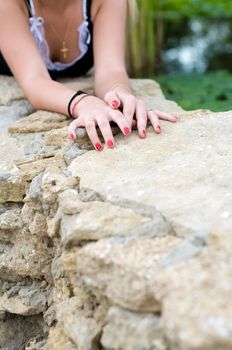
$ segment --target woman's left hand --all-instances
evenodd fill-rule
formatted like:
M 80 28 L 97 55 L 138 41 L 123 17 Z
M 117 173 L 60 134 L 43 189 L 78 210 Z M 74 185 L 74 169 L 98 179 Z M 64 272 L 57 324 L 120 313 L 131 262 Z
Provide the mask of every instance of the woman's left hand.
M 104 100 L 108 103 L 110 107 L 116 109 L 120 108 L 123 114 L 127 119 L 129 123 L 130 129 L 137 124 L 138 133 L 141 138 L 146 138 L 147 122 L 150 121 L 153 127 L 155 132 L 159 134 L 161 130 L 159 119 L 164 120 L 171 122 L 176 122 L 177 118 L 165 112 L 157 110 L 153 110 L 147 107 L 145 103 L 142 99 L 135 96 L 130 92 L 126 89 L 122 87 L 118 87 L 113 90 L 111 90 L 105 95 Z

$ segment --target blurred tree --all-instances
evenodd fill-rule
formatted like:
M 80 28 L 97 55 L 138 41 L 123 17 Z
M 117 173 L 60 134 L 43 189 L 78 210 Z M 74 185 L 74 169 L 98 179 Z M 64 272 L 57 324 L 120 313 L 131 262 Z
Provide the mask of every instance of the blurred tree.
M 192 18 L 201 16 L 211 18 L 232 18 L 232 0 L 148 0 L 137 0 L 138 6 L 138 17 L 135 23 L 130 19 L 128 32 L 129 46 L 128 55 L 129 69 L 132 75 L 137 77 L 146 76 L 151 76 L 155 71 L 158 72 L 162 69 L 162 51 L 164 39 L 165 25 L 166 20 L 178 21 L 182 18 Z

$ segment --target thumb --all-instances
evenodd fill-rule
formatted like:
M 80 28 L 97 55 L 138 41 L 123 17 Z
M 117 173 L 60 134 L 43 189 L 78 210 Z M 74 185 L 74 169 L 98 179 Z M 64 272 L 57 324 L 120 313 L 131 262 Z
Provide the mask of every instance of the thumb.
M 115 109 L 118 109 L 120 107 L 120 103 L 121 104 L 116 92 L 114 91 L 110 91 L 107 93 L 106 94 L 104 98 L 105 102 L 109 104 L 109 106 Z

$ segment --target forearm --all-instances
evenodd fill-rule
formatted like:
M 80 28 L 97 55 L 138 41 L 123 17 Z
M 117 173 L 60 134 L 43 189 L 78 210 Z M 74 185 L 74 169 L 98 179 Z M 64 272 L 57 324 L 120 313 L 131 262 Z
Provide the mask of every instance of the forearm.
M 104 73 L 95 72 L 94 86 L 96 95 L 97 96 L 103 99 L 105 95 L 114 85 L 121 84 L 131 89 L 131 83 L 126 71 L 109 71 L 103 72 Z
M 23 87 L 24 92 L 34 108 L 39 109 L 55 112 L 67 115 L 67 107 L 70 100 L 73 95 L 74 95 L 75 91 L 71 88 L 67 87 L 60 83 L 46 78 L 40 77 L 42 78 L 37 78 L 33 80 L 33 83 L 29 82 Z

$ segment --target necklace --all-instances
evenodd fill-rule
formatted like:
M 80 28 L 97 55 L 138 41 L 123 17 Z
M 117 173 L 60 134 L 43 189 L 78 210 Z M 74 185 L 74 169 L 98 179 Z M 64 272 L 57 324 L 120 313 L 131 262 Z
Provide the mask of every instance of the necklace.
M 68 56 L 69 48 L 67 46 L 67 41 L 68 37 L 73 21 L 73 16 L 71 20 L 72 21 L 70 21 L 66 30 L 66 31 L 65 35 L 63 39 L 61 39 L 57 31 L 54 26 L 50 23 L 48 23 L 51 29 L 57 38 L 58 40 L 62 45 L 62 47 L 60 49 L 61 54 L 63 55 L 63 59 L 66 59 Z M 41 13 L 44 19 L 43 7 L 41 7 Z
M 49 24 L 49 25 L 51 28 L 53 32 L 62 45 L 61 50 L 60 48 L 60 52 L 63 54 L 63 58 L 66 59 L 68 55 L 69 49 L 67 46 L 67 41 L 68 35 L 70 31 L 72 24 L 73 20 L 73 18 L 70 22 L 68 27 L 67 28 L 64 39 L 63 40 L 61 39 L 60 38 L 56 30 L 52 24 Z

